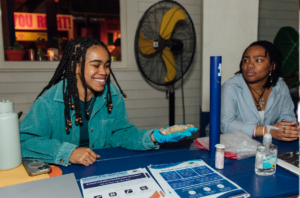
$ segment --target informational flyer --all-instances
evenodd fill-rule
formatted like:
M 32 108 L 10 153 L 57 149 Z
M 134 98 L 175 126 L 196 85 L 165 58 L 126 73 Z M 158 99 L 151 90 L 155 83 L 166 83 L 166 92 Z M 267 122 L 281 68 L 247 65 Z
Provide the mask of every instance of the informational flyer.
M 229 180 L 207 165 L 204 161 L 200 160 L 192 160 L 178 163 L 157 165 L 153 165 L 147 166 L 156 180 L 164 191 L 167 196 L 174 198 L 194 198 L 198 197 L 213 198 L 219 197 L 220 198 L 224 198 L 228 197 L 235 198 L 239 198 L 250 197 L 250 195 L 236 184 Z
M 82 191 L 85 198 L 146 198 L 167 198 L 165 195 L 157 184 L 145 168 L 137 169 L 110 174 L 101 175 L 99 176 L 95 176 L 84 178 L 80 180 L 81 184 Z

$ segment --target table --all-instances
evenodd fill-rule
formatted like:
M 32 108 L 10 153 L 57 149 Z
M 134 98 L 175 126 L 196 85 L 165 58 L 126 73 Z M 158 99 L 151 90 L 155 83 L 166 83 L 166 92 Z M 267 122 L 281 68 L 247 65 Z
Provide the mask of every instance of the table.
M 61 167 L 63 174 L 74 173 L 78 184 L 80 188 L 80 179 L 91 176 L 105 174 L 146 167 L 151 164 L 173 163 L 190 160 L 201 159 L 213 168 L 214 168 L 214 161 L 210 159 L 208 151 L 204 150 L 189 150 L 189 147 L 193 140 L 186 140 L 176 143 L 163 144 L 159 151 L 133 151 L 118 147 L 117 148 L 99 149 L 94 151 L 102 157 L 93 164 L 88 167 L 77 165 L 71 165 L 67 167 Z M 231 162 L 225 164 L 223 170 L 216 170 L 251 194 L 251 197 L 286 197 L 300 194 L 299 193 L 299 177 L 289 172 L 278 166 L 275 174 L 270 176 L 257 176 L 254 171 L 255 158 L 253 157 L 242 160 L 231 160 Z M 273 140 L 273 143 L 278 146 L 279 153 L 299 150 L 299 146 L 298 141 L 287 143 Z

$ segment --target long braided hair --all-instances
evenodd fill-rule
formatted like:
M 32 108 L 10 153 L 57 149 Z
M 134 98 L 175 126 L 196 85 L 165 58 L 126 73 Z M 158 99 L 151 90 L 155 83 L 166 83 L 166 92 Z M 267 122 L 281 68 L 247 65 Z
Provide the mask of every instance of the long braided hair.
M 109 55 L 109 61 L 111 56 L 105 44 L 101 41 L 97 39 L 81 37 L 79 37 L 69 41 L 71 42 L 67 45 L 62 58 L 53 76 L 46 87 L 45 87 L 37 97 L 37 99 L 47 90 L 54 85 L 63 79 L 63 97 L 65 109 L 64 110 L 66 131 L 68 135 L 70 132 L 69 128 L 73 127 L 72 126 L 70 114 L 70 109 L 75 109 L 75 114 L 76 118 L 75 120 L 75 124 L 82 123 L 82 117 L 80 109 L 80 102 L 78 90 L 77 85 L 76 70 L 77 64 L 81 64 L 81 79 L 85 90 L 84 105 L 86 115 L 90 115 L 86 105 L 87 91 L 87 87 L 84 76 L 85 61 L 86 53 L 89 48 L 93 46 L 100 46 L 104 47 Z M 106 82 L 108 90 L 107 91 L 107 105 L 108 113 L 110 113 L 112 109 L 112 101 L 110 87 L 110 75 L 109 75 Z M 123 97 L 127 97 L 120 87 L 110 67 L 110 71 Z
M 243 58 L 245 53 L 250 47 L 255 46 L 259 46 L 263 47 L 266 51 L 265 52 L 265 58 L 267 55 L 268 54 L 270 58 L 270 63 L 271 65 L 275 64 L 276 65 L 274 71 L 272 68 L 271 71 L 271 76 L 269 76 L 267 81 L 265 85 L 263 86 L 266 87 L 268 90 L 271 86 L 275 86 L 279 78 L 280 74 L 281 67 L 283 58 L 281 53 L 276 46 L 272 43 L 268 41 L 256 41 L 249 45 L 245 50 L 242 56 L 242 58 L 240 64 L 240 71 L 236 72 L 236 74 L 238 73 L 242 73 Z

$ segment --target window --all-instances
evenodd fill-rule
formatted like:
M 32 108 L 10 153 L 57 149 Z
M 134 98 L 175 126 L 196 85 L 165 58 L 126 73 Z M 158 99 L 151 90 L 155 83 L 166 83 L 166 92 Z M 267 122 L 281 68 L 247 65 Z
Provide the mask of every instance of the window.
M 66 46 L 71 39 L 77 37 L 91 37 L 100 39 L 105 43 L 112 54 L 112 61 L 118 61 L 111 65 L 116 68 L 124 68 L 126 65 L 121 56 L 121 51 L 127 52 L 121 49 L 121 43 L 126 43 L 121 39 L 121 19 L 120 8 L 126 6 L 126 1 L 112 0 L 80 0 L 76 1 L 68 0 L 1 0 L 1 13 L 2 27 L 0 27 L 0 36 L 4 38 L 0 40 L 0 45 L 7 47 L 13 45 L 15 40 L 18 44 L 17 49 L 20 45 L 24 46 L 24 50 L 23 61 L 19 62 L 9 60 L 5 50 L 0 49 L 0 64 L 0 68 L 29 68 L 33 69 L 38 68 L 56 68 Z M 126 26 L 122 25 L 122 33 L 127 31 L 123 30 Z M 9 12 L 11 6 L 14 12 Z M 123 57 L 126 58 L 125 54 L 122 53 Z

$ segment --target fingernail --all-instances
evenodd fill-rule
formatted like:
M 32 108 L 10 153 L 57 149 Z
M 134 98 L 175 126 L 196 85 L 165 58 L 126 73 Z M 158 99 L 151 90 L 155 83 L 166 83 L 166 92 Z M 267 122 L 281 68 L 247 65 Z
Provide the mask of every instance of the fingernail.
M 292 139 L 295 140 L 299 138 L 297 138 Z M 298 135 L 298 137 L 299 137 L 299 136 Z

